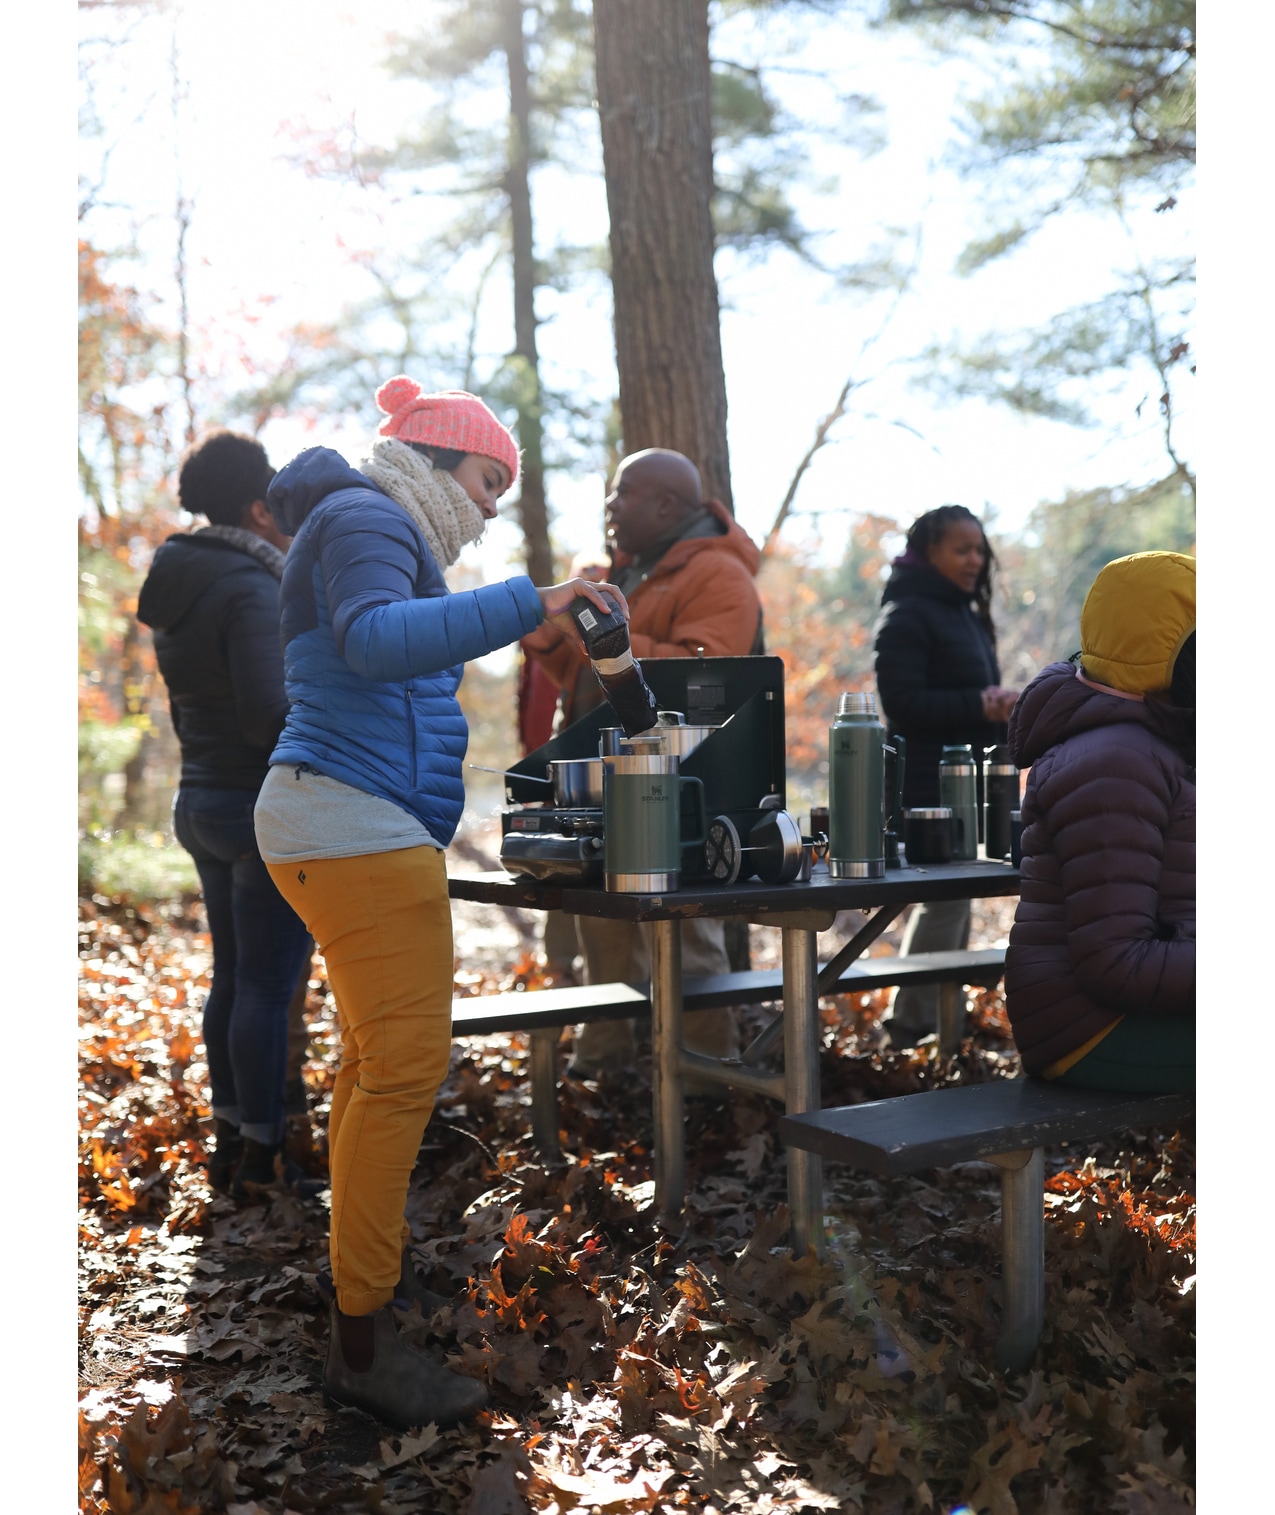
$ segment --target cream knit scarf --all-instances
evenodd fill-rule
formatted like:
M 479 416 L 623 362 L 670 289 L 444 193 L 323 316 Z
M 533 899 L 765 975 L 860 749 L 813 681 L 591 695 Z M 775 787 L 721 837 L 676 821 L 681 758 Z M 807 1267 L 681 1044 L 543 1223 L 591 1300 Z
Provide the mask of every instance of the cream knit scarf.
M 486 523 L 481 511 L 449 472 L 435 468 L 430 458 L 397 439 L 388 438 L 374 445 L 372 457 L 359 463 L 359 471 L 404 508 L 421 531 L 441 570 L 453 566 L 465 544 L 481 539 Z

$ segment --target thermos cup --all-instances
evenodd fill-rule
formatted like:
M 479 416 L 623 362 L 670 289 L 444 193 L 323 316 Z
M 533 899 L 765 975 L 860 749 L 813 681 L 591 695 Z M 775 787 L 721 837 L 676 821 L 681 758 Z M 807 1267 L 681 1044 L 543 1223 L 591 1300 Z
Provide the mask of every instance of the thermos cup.
M 939 764 L 940 805 L 951 809 L 953 825 L 953 861 L 973 860 L 977 857 L 978 835 L 977 773 L 971 745 L 944 745 Z
M 874 694 L 866 693 L 843 693 L 829 736 L 829 835 L 828 869 L 834 878 L 878 878 L 884 876 L 884 762 L 885 728 L 877 718 Z
M 640 738 L 624 745 L 639 749 L 603 757 L 603 799 L 605 850 L 605 889 L 616 892 L 663 893 L 678 890 L 682 846 L 698 846 L 706 840 L 707 824 L 702 780 L 679 774 L 679 759 L 675 755 L 653 751 Z M 686 786 L 693 788 L 698 822 L 697 835 L 682 837 L 681 794 Z
M 984 823 L 985 855 L 988 859 L 997 860 L 1006 858 L 1011 852 L 1011 816 L 1019 808 L 1019 771 L 1013 763 L 1008 745 L 997 745 L 984 749 L 984 790 L 985 794 Z
M 905 812 L 904 829 L 906 859 L 909 866 L 952 862 L 953 855 L 953 824 L 951 811 L 946 807 L 911 808 Z

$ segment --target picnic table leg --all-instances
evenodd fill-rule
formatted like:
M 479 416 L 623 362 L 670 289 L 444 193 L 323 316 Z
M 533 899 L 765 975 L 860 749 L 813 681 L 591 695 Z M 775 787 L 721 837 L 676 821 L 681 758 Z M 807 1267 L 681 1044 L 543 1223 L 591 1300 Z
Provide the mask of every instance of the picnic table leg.
M 784 926 L 782 934 L 784 1013 L 784 1060 L 787 1114 L 797 1114 L 820 1109 L 817 934 L 813 931 Z M 810 1250 L 822 1257 L 824 1248 L 823 1225 L 822 1159 L 816 1154 L 790 1146 L 787 1150 L 789 1202 L 793 1251 L 799 1256 Z
M 533 1029 L 530 1033 L 530 1055 L 532 1090 L 532 1130 L 533 1140 L 542 1157 L 549 1160 L 559 1157 L 557 1079 L 557 1050 L 562 1028 L 554 1026 Z
M 1044 1320 L 1044 1148 L 1038 1148 L 995 1155 L 989 1160 L 1001 1167 L 1004 1306 L 1001 1331 L 994 1351 L 997 1369 L 1025 1370 L 1035 1353 Z
M 938 1043 L 941 1056 L 953 1056 L 959 1049 L 965 1014 L 965 990 L 963 985 L 952 983 L 940 983 L 938 998 Z
M 661 1219 L 671 1224 L 680 1220 L 685 1194 L 684 1087 L 680 1061 L 682 1042 L 682 933 L 679 919 L 653 921 L 651 952 L 652 1041 L 653 1059 L 652 1082 L 655 1147 L 653 1157 L 656 1210 Z

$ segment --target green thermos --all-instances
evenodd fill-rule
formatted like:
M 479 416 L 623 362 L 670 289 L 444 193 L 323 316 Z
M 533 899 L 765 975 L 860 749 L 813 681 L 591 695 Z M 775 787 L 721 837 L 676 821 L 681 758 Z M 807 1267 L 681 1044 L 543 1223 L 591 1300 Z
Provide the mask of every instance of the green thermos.
M 842 693 L 836 717 L 829 731 L 829 815 L 830 827 L 828 861 L 829 873 L 836 878 L 880 878 L 885 872 L 884 843 L 885 819 L 884 780 L 885 729 L 877 717 L 875 698 L 871 693 Z
M 953 822 L 953 860 L 975 860 L 978 854 L 978 819 L 977 770 L 971 746 L 953 744 L 942 747 L 939 765 L 940 806 L 951 807 Z

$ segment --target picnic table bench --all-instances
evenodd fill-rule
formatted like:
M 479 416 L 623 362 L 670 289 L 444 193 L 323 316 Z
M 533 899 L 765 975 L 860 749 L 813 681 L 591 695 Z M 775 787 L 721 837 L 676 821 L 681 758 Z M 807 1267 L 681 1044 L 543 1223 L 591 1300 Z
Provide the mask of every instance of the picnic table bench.
M 1163 1126 L 1171 1129 L 1194 1115 L 1194 1094 L 1143 1095 L 1087 1090 L 1019 1077 L 780 1117 L 780 1138 L 789 1146 L 888 1177 L 973 1160 L 984 1160 L 1001 1168 L 1004 1309 L 994 1362 L 1001 1369 L 1025 1369 L 1035 1353 L 1044 1321 L 1044 1146 L 1060 1142 L 1090 1142 L 1121 1130 Z
M 864 959 L 870 948 L 908 906 L 941 900 L 1007 897 L 1018 893 L 1018 870 L 1001 861 L 978 860 L 931 866 L 903 866 L 875 879 L 840 879 L 816 868 L 810 879 L 779 886 L 753 879 L 726 886 L 694 884 L 667 894 L 634 894 L 571 882 L 553 883 L 500 873 L 448 874 L 450 898 L 511 908 L 549 910 L 650 924 L 653 1162 L 656 1207 L 662 1220 L 675 1225 L 683 1209 L 685 1189 L 685 1081 L 687 1077 L 746 1089 L 780 1099 L 790 1114 L 819 1108 L 819 997 L 840 992 L 843 974 L 853 963 L 869 974 L 885 963 L 894 983 L 905 958 Z M 683 1047 L 682 921 L 721 916 L 774 927 L 780 931 L 783 1013 L 758 1041 L 783 1040 L 782 1073 L 744 1061 L 714 1058 Z M 823 1246 L 820 1159 L 792 1147 L 787 1156 L 792 1241 L 798 1252 Z M 945 983 L 940 973 L 940 1044 L 954 1050 L 961 1017 L 960 980 Z M 821 968 L 817 961 L 817 935 L 830 930 L 845 910 L 859 910 L 867 919 Z M 558 1006 L 562 1025 L 579 1018 L 585 998 Z M 556 1134 L 556 1113 L 549 1106 L 540 1112 L 539 1131 Z M 542 1056 L 552 1074 L 554 1045 L 544 1036 Z M 731 983 L 721 990 L 736 1004 L 743 985 Z M 634 1014 L 633 999 L 611 1013 Z M 552 1089 L 554 1081 L 541 1075 L 541 1089 Z M 869 981 L 855 977 L 849 982 L 871 988 Z M 756 1042 L 744 1056 L 759 1057 Z
M 464 997 L 453 1000 L 453 1036 L 475 1036 L 515 1030 L 531 1033 L 532 1131 L 535 1145 L 546 1157 L 558 1151 L 557 1067 L 556 1050 L 563 1026 L 602 1020 L 651 1017 L 650 984 L 610 983 Z M 866 957 L 840 967 L 829 981 L 820 980 L 821 995 L 846 994 L 904 985 L 940 985 L 939 1034 L 941 1050 L 954 1051 L 963 1012 L 960 991 L 964 986 L 993 987 L 1004 973 L 1004 948 Z M 764 969 L 684 978 L 683 1011 L 783 1002 L 783 971 Z M 758 1066 L 782 1036 L 781 1013 L 740 1056 L 741 1071 L 758 1069 L 754 1077 L 774 1084 L 763 1091 L 783 1099 L 782 1075 L 763 1072 Z

